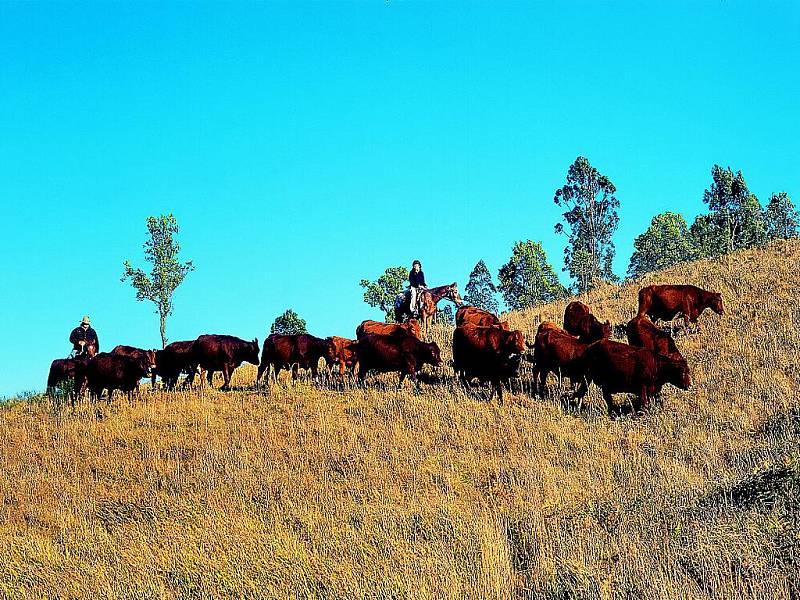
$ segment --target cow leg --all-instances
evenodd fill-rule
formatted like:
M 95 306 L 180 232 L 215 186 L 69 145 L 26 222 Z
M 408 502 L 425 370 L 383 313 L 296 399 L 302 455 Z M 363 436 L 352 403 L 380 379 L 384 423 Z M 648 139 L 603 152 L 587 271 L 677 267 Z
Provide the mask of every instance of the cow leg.
M 403 382 L 404 381 L 406 377 L 406 373 L 402 372 L 401 371 L 399 379 L 398 388 L 399 390 L 402 386 Z
M 603 390 L 603 397 L 606 403 L 609 416 L 612 417 L 621 416 L 621 410 L 613 404 L 613 396 L 611 392 Z
M 223 363 L 222 370 L 223 380 L 223 384 L 220 389 L 226 391 L 230 389 L 231 370 L 231 366 L 227 363 Z

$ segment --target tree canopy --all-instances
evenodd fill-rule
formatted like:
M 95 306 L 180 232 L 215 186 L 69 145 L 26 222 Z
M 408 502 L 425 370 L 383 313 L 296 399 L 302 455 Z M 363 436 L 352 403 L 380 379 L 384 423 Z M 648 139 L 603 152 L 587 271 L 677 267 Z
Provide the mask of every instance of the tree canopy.
M 499 269 L 499 288 L 509 309 L 518 310 L 550 302 L 565 296 L 567 292 L 558 279 L 552 267 L 547 260 L 546 254 L 541 243 L 528 240 L 515 243 L 509 261 Z
M 497 289 L 492 280 L 492 277 L 484 261 L 480 260 L 475 266 L 469 276 L 468 282 L 465 288 L 464 302 L 490 312 L 494 313 L 498 313 L 498 303 L 495 297 Z
M 670 211 L 654 216 L 647 230 L 636 238 L 634 242 L 634 250 L 628 269 L 628 277 L 636 278 L 646 273 L 666 268 L 680 262 L 691 260 L 696 253 L 686 221 L 680 214 Z
M 272 324 L 270 330 L 270 334 L 275 333 L 285 335 L 289 335 L 307 333 L 306 321 L 300 317 L 293 309 L 289 308 L 282 314 L 277 317 Z
M 370 281 L 366 279 L 361 279 L 360 286 L 365 289 L 364 294 L 364 301 L 369 305 L 373 307 L 377 307 L 385 313 L 387 323 L 394 320 L 394 303 L 398 294 L 402 293 L 405 281 L 408 280 L 409 272 L 406 267 L 398 266 L 387 268 L 383 274 L 375 281 Z

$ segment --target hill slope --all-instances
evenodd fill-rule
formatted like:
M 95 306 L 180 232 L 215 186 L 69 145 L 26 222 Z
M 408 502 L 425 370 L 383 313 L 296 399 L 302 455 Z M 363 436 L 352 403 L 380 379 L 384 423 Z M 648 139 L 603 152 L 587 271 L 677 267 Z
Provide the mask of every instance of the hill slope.
M 687 393 L 666 387 L 663 402 L 643 416 L 610 421 L 595 390 L 582 414 L 564 412 L 558 403 L 510 393 L 501 407 L 454 387 L 449 380 L 416 393 L 375 386 L 345 392 L 284 383 L 263 394 L 250 391 L 148 394 L 131 404 L 118 400 L 111 409 L 84 404 L 75 415 L 37 397 L 0 409 L 0 597 L 149 598 L 701 598 L 797 598 L 800 545 L 798 441 L 800 433 L 799 242 L 781 242 L 762 249 L 680 266 L 648 277 L 646 282 L 686 282 L 723 292 L 726 315 L 704 315 L 702 332 L 676 340 L 693 370 L 694 388 Z M 595 313 L 619 325 L 635 314 L 637 286 L 607 287 L 590 298 Z M 561 321 L 562 303 L 509 317 L 531 337 L 539 317 Z M 254 368 L 237 372 L 239 384 L 253 382 Z

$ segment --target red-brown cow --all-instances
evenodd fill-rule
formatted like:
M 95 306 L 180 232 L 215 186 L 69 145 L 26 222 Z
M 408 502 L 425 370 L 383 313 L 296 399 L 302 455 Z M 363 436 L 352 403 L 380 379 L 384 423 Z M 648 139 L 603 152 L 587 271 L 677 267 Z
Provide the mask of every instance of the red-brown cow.
M 293 379 L 297 378 L 298 368 L 310 369 L 314 378 L 318 377 L 318 365 L 320 358 L 324 358 L 328 365 L 335 363 L 337 358 L 335 344 L 330 338 L 324 339 L 307 334 L 272 334 L 264 342 L 256 380 L 257 385 L 263 373 L 273 367 L 276 382 L 281 369 L 291 369 Z
M 87 384 L 91 394 L 95 399 L 99 399 L 104 389 L 108 390 L 108 402 L 111 403 L 113 392 L 118 389 L 128 393 L 129 399 L 132 392 L 138 389 L 139 379 L 150 376 L 150 362 L 144 358 L 135 359 L 118 354 L 106 353 L 100 353 L 91 360 L 86 367 Z
M 456 327 L 469 324 L 480 326 L 493 326 L 498 327 L 506 331 L 511 330 L 507 321 L 500 321 L 498 317 L 491 312 L 472 306 L 463 306 L 457 309 L 455 319 Z
M 53 360 L 48 374 L 47 385 L 47 391 L 50 395 L 54 392 L 54 388 L 70 380 L 74 381 L 70 397 L 73 406 L 80 395 L 85 391 L 86 383 L 86 368 L 92 357 L 86 354 L 82 354 L 73 358 L 61 359 Z
M 381 372 L 400 372 L 399 388 L 407 375 L 417 384 L 416 374 L 425 363 L 437 367 L 442 364 L 438 344 L 423 342 L 414 337 L 407 335 L 395 335 L 367 334 L 361 338 L 353 345 L 359 364 L 358 380 L 363 383 L 369 371 L 374 370 Z
M 181 373 L 186 373 L 189 377 L 183 382 L 184 387 L 193 383 L 197 367 L 193 362 L 192 348 L 195 340 L 188 341 L 178 341 L 170 343 L 162 350 L 156 350 L 156 368 L 153 374 L 152 386 L 155 386 L 155 375 L 160 376 L 167 390 L 174 390 L 176 386 Z
M 132 358 L 138 361 L 145 361 L 149 365 L 149 369 L 153 382 L 155 381 L 156 367 L 156 350 L 147 350 L 125 345 L 116 345 L 111 351 L 111 353 Z
M 479 326 L 467 324 L 456 328 L 453 335 L 453 367 L 457 375 L 466 386 L 474 378 L 491 383 L 490 402 L 496 390 L 499 401 L 502 405 L 502 382 L 517 376 L 521 357 L 525 349 L 524 334 L 519 330 L 507 331 L 494 326 Z
M 685 360 L 659 354 L 647 348 L 638 348 L 625 344 L 608 340 L 603 340 L 589 346 L 583 355 L 585 381 L 576 394 L 576 398 L 582 398 L 587 392 L 589 382 L 594 382 L 602 391 L 610 415 L 620 411 L 613 406 L 612 395 L 616 393 L 636 394 L 635 411 L 647 407 L 650 399 L 659 395 L 664 384 L 669 383 L 683 390 L 689 389 L 691 385 L 691 378 L 688 366 Z
M 590 312 L 590 308 L 584 303 L 578 301 L 574 301 L 569 303 L 565 309 L 564 318 L 564 329 L 570 334 L 578 337 L 584 342 L 591 342 L 610 337 L 612 332 L 611 325 L 609 321 L 602 323 Z
M 259 347 L 257 339 L 249 342 L 234 336 L 224 335 L 207 334 L 197 337 L 191 348 L 192 364 L 199 366 L 207 371 L 207 379 L 210 385 L 212 384 L 214 371 L 222 371 L 224 382 L 220 390 L 230 390 L 230 382 L 233 371 L 246 361 L 252 364 L 259 364 Z
M 660 319 L 668 321 L 672 320 L 679 314 L 683 315 L 685 326 L 688 330 L 689 323 L 696 324 L 699 317 L 705 309 L 709 308 L 721 316 L 724 312 L 723 301 L 720 293 L 708 291 L 692 285 L 653 285 L 642 288 L 639 292 L 639 306 L 637 316 L 647 315 L 654 322 Z
M 420 340 L 422 339 L 420 325 L 418 321 L 413 318 L 404 323 L 387 323 L 370 320 L 363 321 L 356 329 L 356 335 L 358 339 L 369 334 L 392 335 L 410 335 Z
M 627 323 L 626 332 L 629 344 L 633 346 L 648 348 L 653 351 L 658 353 L 676 358 L 683 358 L 672 337 L 669 333 L 661 329 L 652 323 L 647 317 L 641 316 L 637 316 Z
M 550 372 L 556 373 L 560 380 L 566 376 L 571 380 L 573 387 L 582 380 L 584 368 L 580 360 L 591 343 L 581 341 L 578 337 L 572 335 L 551 322 L 542 322 L 539 327 L 534 342 L 534 381 L 537 386 L 540 396 L 544 395 L 547 377 Z
M 333 344 L 334 347 L 335 359 L 334 363 L 329 363 L 329 367 L 333 364 L 338 364 L 341 377 L 344 378 L 348 370 L 354 372 L 357 365 L 357 357 L 351 345 L 356 341 L 350 339 L 337 336 L 333 336 L 328 338 Z

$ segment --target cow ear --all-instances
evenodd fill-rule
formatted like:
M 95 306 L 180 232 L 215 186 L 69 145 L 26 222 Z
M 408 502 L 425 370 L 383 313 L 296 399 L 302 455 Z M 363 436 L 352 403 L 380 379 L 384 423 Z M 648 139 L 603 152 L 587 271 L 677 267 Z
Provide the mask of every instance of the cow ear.
M 258 345 L 258 338 L 254 338 L 254 343 L 257 347 Z

